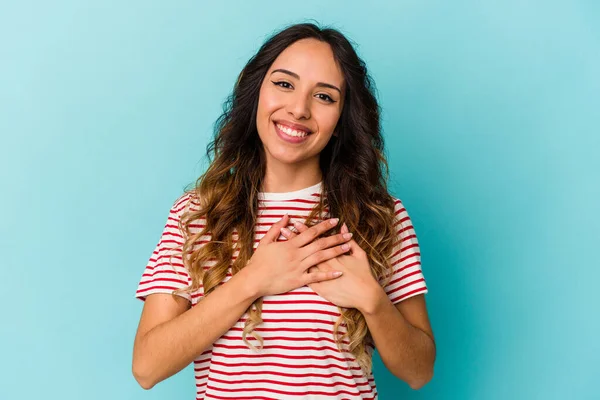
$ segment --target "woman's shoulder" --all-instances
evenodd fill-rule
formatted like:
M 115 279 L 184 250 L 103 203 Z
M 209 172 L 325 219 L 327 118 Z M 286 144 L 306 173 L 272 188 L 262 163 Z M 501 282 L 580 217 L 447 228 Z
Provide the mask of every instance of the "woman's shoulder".
M 187 212 L 194 212 L 199 210 L 200 206 L 200 202 L 197 194 L 195 190 L 186 190 L 180 195 L 176 198 L 172 205 L 171 210 L 172 213 L 180 217 Z
M 406 227 L 407 225 L 411 225 L 411 222 L 409 214 L 403 202 L 398 196 L 390 195 L 394 205 L 393 208 L 394 218 L 395 224 L 399 224 L 401 228 L 402 227 Z
M 401 199 L 397 196 L 393 194 L 389 193 L 388 192 L 389 196 L 388 198 L 389 200 L 390 198 L 394 205 L 394 210 L 397 211 L 403 208 L 403 203 Z

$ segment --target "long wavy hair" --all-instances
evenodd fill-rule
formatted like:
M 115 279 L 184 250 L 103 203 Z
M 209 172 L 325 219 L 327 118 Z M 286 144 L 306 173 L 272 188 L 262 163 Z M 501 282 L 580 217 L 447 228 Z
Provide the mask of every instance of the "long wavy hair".
M 207 147 L 207 156 L 210 162 L 206 172 L 197 179 L 192 191 L 200 209 L 185 212 L 179 222 L 185 238 L 182 248 L 182 258 L 191 276 L 191 285 L 183 291 L 192 292 L 203 286 L 204 296 L 209 295 L 226 277 L 230 266 L 233 276 L 247 265 L 253 253 L 258 206 L 258 197 L 265 173 L 265 153 L 256 128 L 256 116 L 261 84 L 269 68 L 282 51 L 298 40 L 312 38 L 329 44 L 346 82 L 344 105 L 336 129 L 338 136 L 333 136 L 320 155 L 320 166 L 323 178 L 322 195 L 305 222 L 309 227 L 315 224 L 323 214 L 324 210 L 340 219 L 338 226 L 327 234 L 339 233 L 339 227 L 345 222 L 358 245 L 366 251 L 374 277 L 384 284 L 388 282 L 391 274 L 390 256 L 396 239 L 394 228 L 394 200 L 387 190 L 388 170 L 380 124 L 380 109 L 375 96 L 375 89 L 365 65 L 347 38 L 337 30 L 330 28 L 323 29 L 312 23 L 303 23 L 290 26 L 268 38 L 242 70 L 232 92 L 224 103 L 223 112 L 216 122 L 214 137 Z M 341 351 L 343 339 L 366 375 L 372 372 L 371 352 L 373 343 L 364 316 L 355 308 L 340 308 L 341 315 L 334 325 L 334 338 Z M 262 345 L 262 338 L 253 330 L 262 323 L 262 297 L 249 306 L 242 339 L 251 348 L 256 349 L 247 339 L 248 333 Z M 192 235 L 190 226 L 200 218 L 205 218 L 205 226 Z M 194 246 L 204 235 L 210 235 L 210 239 L 196 250 Z M 232 264 L 232 257 L 236 249 L 240 252 Z M 205 268 L 206 261 L 214 262 L 213 266 Z

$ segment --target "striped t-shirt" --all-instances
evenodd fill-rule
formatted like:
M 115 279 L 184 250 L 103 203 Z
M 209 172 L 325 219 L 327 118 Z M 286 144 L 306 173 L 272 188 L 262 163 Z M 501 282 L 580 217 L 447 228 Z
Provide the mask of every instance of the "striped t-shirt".
M 377 399 L 377 392 L 373 374 L 365 376 L 351 352 L 340 351 L 334 341 L 333 326 L 340 314 L 338 307 L 321 297 L 306 285 L 286 293 L 264 297 L 262 315 L 263 323 L 254 330 L 264 339 L 263 350 L 253 351 L 242 341 L 242 333 L 247 314 L 243 315 L 234 326 L 194 360 L 196 399 Z M 182 262 L 181 252 L 171 249 L 183 243 L 183 236 L 178 227 L 178 221 L 187 207 L 197 211 L 198 205 L 190 192 L 176 199 L 171 209 L 161 237 L 143 273 L 135 296 L 142 300 L 152 293 L 170 293 L 174 290 L 188 286 L 192 282 Z M 394 273 L 385 290 L 393 304 L 415 295 L 427 293 L 427 288 L 421 269 L 419 245 L 410 219 L 400 200 L 395 198 L 396 228 L 398 239 L 391 257 Z M 282 193 L 260 193 L 254 248 L 270 227 L 288 212 L 290 219 L 304 222 L 313 207 L 318 203 L 322 186 L 322 182 L 297 191 Z M 203 292 L 202 288 L 192 294 L 182 293 L 191 303 L 192 307 L 202 300 Z M 191 224 L 191 232 L 199 232 L 204 226 L 204 219 Z M 196 242 L 196 246 L 200 246 L 211 238 L 207 235 Z M 207 263 L 205 268 L 215 265 L 213 261 Z M 224 283 L 232 276 L 230 269 Z M 281 235 L 278 240 L 287 240 Z M 342 347 L 346 350 L 347 340 Z M 339 332 L 345 332 L 342 325 Z M 247 338 L 255 343 L 249 334 Z M 233 260 L 238 255 L 235 250 Z

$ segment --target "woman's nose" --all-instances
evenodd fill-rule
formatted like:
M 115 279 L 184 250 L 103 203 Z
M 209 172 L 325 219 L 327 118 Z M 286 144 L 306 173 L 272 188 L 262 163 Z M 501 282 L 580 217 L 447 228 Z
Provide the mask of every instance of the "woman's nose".
M 288 112 L 296 119 L 310 119 L 310 100 L 307 95 L 299 94 L 293 97 L 288 105 Z

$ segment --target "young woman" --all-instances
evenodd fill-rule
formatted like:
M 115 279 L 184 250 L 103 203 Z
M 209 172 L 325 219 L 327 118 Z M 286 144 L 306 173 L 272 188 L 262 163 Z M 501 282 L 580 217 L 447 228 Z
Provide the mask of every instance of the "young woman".
M 403 202 L 387 193 L 387 168 L 380 129 L 379 108 L 363 61 L 340 31 L 298 23 L 269 38 L 244 67 L 216 127 L 216 136 L 207 149 L 212 163 L 193 188 L 174 201 L 161 238 L 143 274 L 136 295 L 145 302 L 134 344 L 133 374 L 141 386 L 148 389 L 194 362 L 197 399 L 376 399 L 377 392 L 372 372 L 372 351 L 377 348 L 386 367 L 415 390 L 431 380 L 436 349 L 424 299 L 427 288 L 422 274 L 418 241 Z

